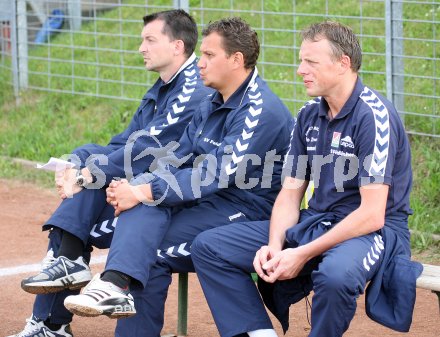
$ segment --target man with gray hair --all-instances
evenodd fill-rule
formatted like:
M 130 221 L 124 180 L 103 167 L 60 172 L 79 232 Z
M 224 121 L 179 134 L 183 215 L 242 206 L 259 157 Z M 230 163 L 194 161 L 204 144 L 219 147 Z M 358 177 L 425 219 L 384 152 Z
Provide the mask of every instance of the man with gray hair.
M 410 147 L 403 125 L 395 108 L 386 98 L 363 84 L 358 74 L 362 58 L 359 41 L 350 28 L 339 23 L 328 21 L 312 25 L 303 31 L 303 38 L 299 54 L 300 62 L 297 72 L 302 78 L 308 95 L 316 98 L 309 101 L 300 109 L 292 136 L 289 153 L 284 168 L 291 173 L 285 179 L 275 202 L 270 221 L 236 223 L 201 233 L 194 241 L 191 250 L 194 265 L 221 336 L 225 337 L 240 336 L 263 337 L 277 336 L 250 273 L 257 272 L 259 290 L 267 306 L 281 322 L 284 332 L 289 328 L 289 306 L 304 298 L 313 290 L 310 336 L 340 337 L 347 329 L 356 311 L 356 300 L 370 281 L 366 294 L 368 315 L 378 322 L 399 331 L 409 331 L 415 296 L 415 281 L 421 270 L 420 264 L 411 262 L 408 217 L 411 213 L 409 198 L 412 181 Z M 314 182 L 314 191 L 307 209 L 300 210 L 301 202 L 310 181 Z

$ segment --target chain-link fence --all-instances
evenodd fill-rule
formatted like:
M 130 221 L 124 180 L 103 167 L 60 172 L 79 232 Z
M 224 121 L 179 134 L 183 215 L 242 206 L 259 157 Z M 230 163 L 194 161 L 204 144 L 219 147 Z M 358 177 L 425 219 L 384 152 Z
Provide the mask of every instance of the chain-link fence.
M 17 96 L 19 91 L 30 89 L 137 101 L 158 75 L 146 73 L 138 51 L 143 15 L 159 10 L 182 7 L 193 15 L 201 29 L 210 21 L 227 16 L 241 16 L 258 32 L 262 46 L 258 67 L 261 74 L 294 114 L 307 98 L 301 80 L 297 75 L 299 40 L 299 31 L 310 23 L 326 19 L 334 19 L 349 25 L 359 36 L 364 54 L 361 76 L 365 84 L 382 92 L 393 101 L 405 122 L 408 133 L 436 137 L 440 137 L 440 114 L 438 100 L 440 96 L 440 24 L 440 1 L 366 0 L 353 1 L 324 0 L 302 1 L 262 0 L 167 0 L 0 0 L 0 36 L 1 56 L 0 71 L 10 73 L 10 83 Z

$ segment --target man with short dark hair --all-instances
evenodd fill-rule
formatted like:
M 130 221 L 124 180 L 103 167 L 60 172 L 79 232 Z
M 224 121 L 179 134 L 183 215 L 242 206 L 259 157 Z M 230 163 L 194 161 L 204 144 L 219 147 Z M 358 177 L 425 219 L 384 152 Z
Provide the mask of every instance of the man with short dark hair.
M 32 314 L 23 331 L 16 336 L 24 337 L 43 336 L 57 336 L 72 337 L 69 323 L 73 316 L 65 309 L 63 302 L 66 296 L 75 293 L 92 278 L 88 263 L 92 245 L 101 248 L 108 248 L 117 220 L 112 206 L 107 204 L 105 190 L 112 179 L 135 176 L 154 169 L 159 158 L 167 153 L 181 136 L 203 98 L 213 91 L 203 85 L 198 72 L 197 61 L 194 51 L 198 37 L 197 26 L 193 18 L 182 10 L 168 10 L 147 15 L 143 18 L 142 41 L 139 50 L 143 57 L 146 70 L 158 72 L 159 78 L 144 96 L 140 105 L 127 128 L 120 134 L 113 137 L 108 145 L 88 144 L 75 149 L 70 156 L 80 169 L 68 169 L 57 174 L 56 181 L 58 191 L 63 201 L 44 226 L 45 230 L 50 229 L 48 253 L 38 274 L 22 280 L 22 288 L 31 293 L 37 294 Z
M 104 273 L 95 277 L 87 286 L 81 295 L 66 297 L 65 306 L 74 313 L 85 316 L 107 315 L 115 318 L 133 316 L 118 321 L 116 336 L 159 337 L 163 325 L 164 305 L 172 272 L 193 272 L 190 250 L 193 238 L 202 231 L 238 221 L 268 219 L 275 197 L 279 190 L 281 181 L 282 158 L 287 152 L 293 120 L 289 111 L 258 74 L 256 64 L 259 53 L 259 44 L 256 32 L 245 22 L 239 18 L 229 18 L 210 23 L 203 31 L 203 37 L 200 48 L 201 54 L 198 64 L 204 84 L 218 90 L 203 102 L 179 142 L 180 146 L 171 156 L 162 158 L 158 163 L 159 169 L 130 181 L 116 181 L 111 183 L 107 192 L 108 201 L 112 204 L 119 215 L 118 225 L 112 241 Z
M 302 78 L 308 95 L 316 97 L 305 104 L 298 113 L 285 166 L 287 176 L 275 202 L 270 221 L 236 223 L 201 233 L 194 241 L 191 250 L 196 271 L 221 336 L 277 337 L 263 302 L 249 273 L 256 272 L 259 277 L 258 285 L 265 304 L 281 322 L 285 333 L 288 328 L 290 306 L 313 292 L 310 336 L 340 337 L 347 329 L 356 311 L 356 300 L 370 281 L 366 296 L 368 315 L 380 323 L 399 331 L 408 331 L 415 299 L 415 281 L 421 270 L 419 264 L 410 261 L 410 249 L 408 217 L 411 213 L 409 198 L 412 180 L 410 146 L 397 111 L 388 100 L 362 83 L 358 75 L 362 57 L 358 39 L 349 27 L 335 22 L 327 21 L 310 26 L 303 31 L 303 38 L 299 54 L 300 62 L 297 72 Z M 307 209 L 299 209 L 310 180 L 314 182 L 314 192 Z

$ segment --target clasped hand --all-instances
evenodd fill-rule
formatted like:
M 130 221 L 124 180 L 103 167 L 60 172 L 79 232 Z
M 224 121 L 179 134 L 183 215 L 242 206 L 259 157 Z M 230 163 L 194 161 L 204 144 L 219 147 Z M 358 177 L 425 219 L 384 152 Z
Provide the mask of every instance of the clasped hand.
M 123 211 L 130 209 L 135 206 L 141 202 L 148 200 L 148 195 L 146 195 L 142 189 L 142 186 L 134 186 L 129 183 L 125 178 L 121 180 L 113 180 L 111 182 L 106 190 L 106 198 L 107 202 L 113 206 L 115 210 L 115 216 L 117 216 Z M 142 185 L 145 187 L 146 185 Z
M 76 179 L 77 171 L 76 169 L 68 168 L 68 169 L 57 171 L 55 173 L 55 183 L 59 196 L 63 199 L 70 198 L 76 193 L 80 192 L 84 188 L 76 184 Z
M 303 268 L 307 260 L 303 251 L 302 247 L 294 248 L 288 248 L 280 251 L 269 246 L 262 246 L 256 253 L 253 264 L 258 276 L 266 282 L 273 283 L 278 280 L 287 280 L 296 277 Z

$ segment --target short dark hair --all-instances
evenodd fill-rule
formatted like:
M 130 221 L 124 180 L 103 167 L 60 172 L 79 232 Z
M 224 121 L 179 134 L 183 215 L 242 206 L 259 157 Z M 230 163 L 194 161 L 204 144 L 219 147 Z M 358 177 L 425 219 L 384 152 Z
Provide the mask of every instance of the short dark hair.
M 144 26 L 155 20 L 160 20 L 164 21 L 164 27 L 162 32 L 168 36 L 172 41 L 177 40 L 183 40 L 185 53 L 189 57 L 194 52 L 198 38 L 198 34 L 196 22 L 185 10 L 178 9 L 176 10 L 168 10 L 150 14 L 143 17 Z
M 210 23 L 203 30 L 201 35 L 205 37 L 214 32 L 219 34 L 223 39 L 222 43 L 227 55 L 229 56 L 236 52 L 241 52 L 244 57 L 244 65 L 246 69 L 251 69 L 255 67 L 259 55 L 260 47 L 257 34 L 244 20 L 238 17 L 233 17 L 229 18 L 226 18 Z
M 351 69 L 356 72 L 360 69 L 362 62 L 362 53 L 358 38 L 354 33 L 351 28 L 338 22 L 330 21 L 325 21 L 313 24 L 302 31 L 302 36 L 303 40 L 318 41 L 324 38 L 328 40 L 332 49 L 333 57 L 338 61 L 344 54 L 351 58 Z

